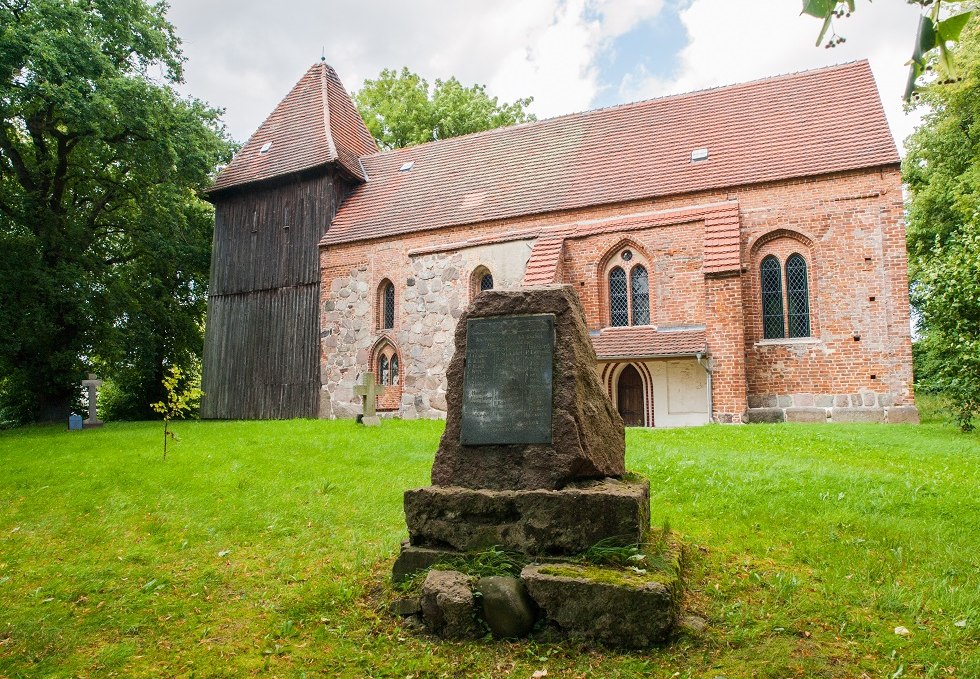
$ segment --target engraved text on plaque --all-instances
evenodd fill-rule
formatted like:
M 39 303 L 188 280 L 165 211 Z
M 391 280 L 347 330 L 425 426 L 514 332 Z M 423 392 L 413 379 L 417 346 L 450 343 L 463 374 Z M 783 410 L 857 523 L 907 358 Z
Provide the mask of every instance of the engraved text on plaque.
M 554 351 L 554 316 L 550 314 L 536 315 L 475 318 L 468 319 L 464 375 L 461 433 L 461 444 L 466 445 L 552 443 L 552 366 Z

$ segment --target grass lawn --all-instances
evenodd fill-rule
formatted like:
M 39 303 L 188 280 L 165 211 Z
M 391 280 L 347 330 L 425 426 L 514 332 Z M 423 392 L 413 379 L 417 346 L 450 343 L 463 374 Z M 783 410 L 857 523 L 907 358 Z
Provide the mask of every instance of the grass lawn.
M 689 543 L 687 611 L 708 619 L 708 630 L 683 636 L 670 646 L 638 654 L 589 649 L 574 644 L 446 642 L 411 634 L 385 611 L 393 595 L 387 575 L 404 532 L 401 491 L 425 484 L 442 426 L 440 422 L 387 422 L 379 429 L 359 428 L 349 422 L 291 421 L 283 422 L 177 422 L 178 441 L 161 461 L 162 424 L 111 423 L 101 430 L 70 433 L 51 426 L 0 432 L 0 676 L 237 676 L 250 674 L 403 677 L 529 676 L 543 668 L 549 676 L 835 677 L 980 676 L 980 434 L 962 434 L 948 424 L 706 427 L 675 431 L 629 430 L 627 467 L 651 478 L 653 524 L 667 520 Z

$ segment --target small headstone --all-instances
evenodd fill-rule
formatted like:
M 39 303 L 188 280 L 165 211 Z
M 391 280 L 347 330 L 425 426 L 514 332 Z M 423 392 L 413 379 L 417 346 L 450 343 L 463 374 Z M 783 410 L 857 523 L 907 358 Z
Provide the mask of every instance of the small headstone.
M 80 415 L 72 413 L 69 417 L 69 431 L 81 431 L 83 428 L 83 419 Z
M 355 386 L 354 393 L 362 398 L 362 414 L 358 416 L 357 422 L 367 426 L 379 426 L 381 422 L 376 413 L 376 406 L 377 396 L 383 391 L 383 387 L 379 389 L 379 385 L 375 384 L 375 378 L 373 373 L 369 372 L 364 374 L 361 385 Z
M 95 374 L 89 373 L 86 380 L 81 381 L 81 385 L 87 389 L 88 393 L 88 418 L 84 420 L 83 427 L 88 428 L 101 427 L 104 423 L 97 418 L 97 395 L 98 389 L 104 382 L 97 378 Z

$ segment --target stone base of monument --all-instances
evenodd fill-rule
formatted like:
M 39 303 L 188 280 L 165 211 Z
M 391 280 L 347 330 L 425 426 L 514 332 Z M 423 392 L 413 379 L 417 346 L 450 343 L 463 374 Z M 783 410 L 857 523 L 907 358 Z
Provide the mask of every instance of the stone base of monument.
M 475 577 L 466 574 L 476 564 L 486 565 L 488 552 L 460 552 L 455 550 L 418 547 L 405 544 L 393 571 L 393 580 L 410 583 L 406 596 L 396 601 L 392 611 L 444 638 L 477 638 L 489 631 L 495 638 L 516 638 L 530 635 L 573 638 L 610 647 L 638 649 L 666 641 L 678 623 L 681 593 L 681 544 L 672 536 L 660 536 L 643 544 L 629 565 L 605 565 L 587 562 L 596 554 L 528 559 L 518 576 Z M 509 566 L 520 566 L 522 555 L 509 553 Z
M 641 543 L 650 525 L 649 502 L 649 484 L 647 480 L 628 481 L 604 479 L 574 483 L 562 489 L 498 490 L 465 488 L 450 486 L 432 486 L 406 491 L 404 498 L 406 520 L 412 545 L 424 547 L 447 547 L 465 552 L 495 547 L 531 555 L 566 555 L 580 553 L 601 542 L 613 547 Z

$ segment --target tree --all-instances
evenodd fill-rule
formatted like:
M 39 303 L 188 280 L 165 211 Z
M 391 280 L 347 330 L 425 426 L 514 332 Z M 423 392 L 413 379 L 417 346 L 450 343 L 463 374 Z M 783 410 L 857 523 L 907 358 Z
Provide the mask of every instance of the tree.
M 181 363 L 200 349 L 211 231 L 210 208 L 199 198 L 217 164 L 230 155 L 231 148 L 216 110 L 199 101 L 179 98 L 172 86 L 181 81 L 183 59 L 174 27 L 165 20 L 166 5 L 133 0 L 0 0 L 0 336 L 0 405 L 8 417 L 24 420 L 63 418 L 77 399 L 77 381 L 89 366 L 102 365 L 111 373 L 118 360 L 143 374 L 136 382 L 160 384 L 166 363 Z
M 422 78 L 403 67 L 401 73 L 388 69 L 382 70 L 377 79 L 365 81 L 364 87 L 354 94 L 354 100 L 369 130 L 383 149 L 399 148 L 537 119 L 525 110 L 533 100 L 532 96 L 509 103 L 498 103 L 498 99 L 487 94 L 484 85 L 463 86 L 454 76 L 445 81 L 436 79 L 434 89 Z
M 908 4 L 917 4 L 929 9 L 921 16 L 909 65 L 910 71 L 904 98 L 908 102 L 920 88 L 919 78 L 929 70 L 937 70 L 942 80 L 951 81 L 959 77 L 951 55 L 951 44 L 958 40 L 961 32 L 971 16 L 972 11 L 962 11 L 962 2 L 947 2 L 945 7 L 952 7 L 951 11 L 944 19 L 940 19 L 944 0 L 906 0 Z M 834 19 L 849 17 L 856 8 L 856 0 L 803 0 L 803 13 L 824 20 L 815 44 L 819 45 L 830 32 L 825 47 L 831 48 L 846 41 L 834 28 Z
M 925 387 L 942 391 L 951 397 L 961 425 L 969 430 L 972 418 L 980 413 L 980 26 L 970 23 L 964 31 L 955 55 L 962 77 L 958 82 L 936 82 L 923 89 L 919 105 L 929 108 L 922 124 L 907 142 L 903 174 L 909 193 L 907 221 L 913 303 L 921 314 L 920 366 L 929 366 L 928 374 L 918 376 Z

